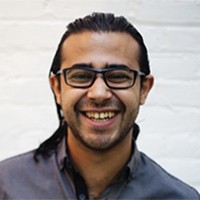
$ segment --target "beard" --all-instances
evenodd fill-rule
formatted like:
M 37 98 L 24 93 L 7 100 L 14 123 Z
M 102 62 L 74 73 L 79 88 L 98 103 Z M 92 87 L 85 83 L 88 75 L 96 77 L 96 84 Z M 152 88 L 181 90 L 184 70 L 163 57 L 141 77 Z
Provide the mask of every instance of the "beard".
M 130 134 L 132 134 L 134 124 L 139 111 L 139 104 L 131 109 L 126 109 L 125 105 L 117 99 L 113 101 L 102 102 L 102 103 L 89 102 L 82 99 L 75 106 L 72 112 L 64 112 L 65 119 L 68 125 L 68 132 L 70 131 L 73 135 L 81 144 L 90 149 L 94 151 L 107 151 L 113 148 L 119 144 Z M 120 111 L 119 116 L 120 114 L 120 121 L 115 127 L 108 131 L 107 128 L 97 127 L 91 130 L 86 128 L 84 124 L 80 120 L 81 111 L 85 108 L 102 109 L 106 107 L 114 108 Z

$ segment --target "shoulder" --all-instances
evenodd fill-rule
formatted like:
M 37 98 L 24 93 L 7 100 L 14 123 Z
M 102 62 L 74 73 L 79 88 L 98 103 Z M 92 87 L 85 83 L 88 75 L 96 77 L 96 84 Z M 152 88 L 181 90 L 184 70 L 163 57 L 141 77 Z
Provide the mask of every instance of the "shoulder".
M 6 193 L 12 188 L 14 189 L 16 185 L 21 185 L 21 182 L 26 182 L 22 181 L 28 172 L 29 171 L 29 167 L 32 168 L 33 168 L 34 164 L 33 163 L 33 152 L 27 152 L 27 153 L 12 157 L 8 159 L 4 160 L 0 162 L 0 199 L 4 199 Z
M 35 150 L 33 150 L 28 152 L 12 157 L 0 162 L 0 185 L 4 183 L 4 184 L 8 184 L 10 183 L 12 185 L 16 183 L 25 184 L 30 180 L 40 181 L 40 179 L 50 177 L 50 173 L 51 175 L 54 168 L 54 164 L 56 163 L 53 155 L 46 159 L 42 157 L 39 158 L 39 162 L 37 162 L 34 158 L 34 154 Z
M 28 152 L 21 154 L 12 157 L 4 160 L 0 162 L 0 173 L 3 170 L 8 171 L 6 170 L 11 170 L 15 169 L 19 166 L 24 166 L 25 163 L 30 163 L 30 162 L 32 163 L 34 151 L 29 151 L 31 152 Z
M 29 174 L 29 175 L 33 175 L 33 170 L 35 174 L 36 174 L 41 171 L 48 171 L 48 167 L 46 166 L 50 166 L 49 162 L 50 163 L 52 158 L 50 157 L 49 159 L 45 159 L 41 157 L 37 163 L 35 159 L 34 158 L 35 149 L 31 151 L 27 152 L 4 160 L 0 162 L 0 181 L 2 178 L 15 177 L 23 177 Z
M 158 194 L 158 198 L 165 198 L 166 196 L 170 197 L 174 199 L 200 199 L 200 197 L 197 191 L 193 188 L 177 178 L 171 175 L 158 164 L 147 156 L 145 154 L 141 153 L 141 163 L 135 178 L 141 178 L 141 181 L 146 185 L 148 184 L 147 188 L 144 188 L 151 193 L 156 193 Z
M 0 184 L 3 182 L 8 182 L 12 179 L 13 180 L 19 179 L 17 178 L 24 179 L 22 178 L 28 175 L 26 174 L 31 174 L 30 172 L 35 170 L 37 167 L 37 163 L 33 160 L 34 151 L 29 151 L 31 152 L 24 153 L 7 159 L 0 162 Z
M 50 184 L 54 188 L 55 183 L 54 176 L 51 175 L 55 173 L 54 166 L 56 162 L 55 161 L 54 156 L 45 159 L 41 157 L 37 163 L 34 159 L 34 150 L 11 158 L 10 158 L 0 162 L 0 199 L 4 199 L 6 198 L 10 199 L 14 198 L 19 199 L 23 198 L 28 199 L 38 197 L 38 198 L 47 195 L 46 192 Z

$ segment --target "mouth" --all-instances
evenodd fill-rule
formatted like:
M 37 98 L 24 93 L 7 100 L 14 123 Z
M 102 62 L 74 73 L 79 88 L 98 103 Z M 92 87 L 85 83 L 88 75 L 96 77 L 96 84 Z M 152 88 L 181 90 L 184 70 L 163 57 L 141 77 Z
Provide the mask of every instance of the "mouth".
M 107 112 L 84 112 L 84 115 L 90 119 L 91 120 L 95 122 L 106 122 L 113 118 L 117 115 L 117 112 L 111 111 Z

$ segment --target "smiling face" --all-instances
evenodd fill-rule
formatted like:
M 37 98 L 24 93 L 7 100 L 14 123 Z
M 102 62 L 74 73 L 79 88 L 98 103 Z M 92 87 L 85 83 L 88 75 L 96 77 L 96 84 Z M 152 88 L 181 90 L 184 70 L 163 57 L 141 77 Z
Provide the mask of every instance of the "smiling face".
M 65 83 L 63 75 L 61 75 L 60 82 L 60 88 L 57 79 L 53 74 L 50 78 L 50 82 L 57 99 L 57 103 L 61 105 L 65 119 L 68 125 L 68 137 L 72 138 L 82 145 L 93 150 L 107 150 L 121 143 L 126 138 L 132 134 L 132 128 L 138 113 L 140 104 L 143 104 L 152 85 L 153 81 L 151 76 L 147 77 L 142 86 L 141 86 L 139 77 L 137 78 L 133 87 L 126 89 L 110 89 L 105 83 L 101 74 L 97 74 L 96 80 L 90 88 L 75 88 L 70 86 Z M 80 32 L 82 33 L 73 34 L 66 39 L 62 47 L 62 62 L 61 69 L 69 68 L 74 65 L 81 64 L 85 64 L 90 66 L 95 69 L 103 69 L 110 65 L 125 65 L 134 70 L 139 71 L 140 68 L 138 63 L 139 53 L 139 47 L 137 42 L 127 33 L 114 32 L 108 33 L 86 32 Z

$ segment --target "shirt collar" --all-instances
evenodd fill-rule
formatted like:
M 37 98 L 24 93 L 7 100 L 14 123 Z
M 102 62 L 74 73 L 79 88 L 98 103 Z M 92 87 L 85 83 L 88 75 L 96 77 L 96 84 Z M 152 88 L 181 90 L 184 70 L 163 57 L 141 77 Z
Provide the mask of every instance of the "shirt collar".
M 67 146 L 66 141 L 66 137 L 65 135 L 61 141 L 60 145 L 58 147 L 57 152 L 57 156 L 59 168 L 61 170 L 63 169 L 65 165 L 66 159 L 68 159 L 67 150 L 66 152 Z
M 131 178 L 138 168 L 139 165 L 141 161 L 141 153 L 139 152 L 136 144 L 134 140 L 133 143 L 133 147 L 132 147 L 133 149 L 132 154 L 129 161 L 127 165 L 127 167 L 129 170 L 129 175 Z
M 133 130 L 132 145 L 132 152 L 131 156 L 127 165 L 127 167 L 129 171 L 129 177 L 132 177 L 134 173 L 135 173 L 138 168 L 139 165 L 141 161 L 141 154 L 138 150 L 136 143 L 137 138 L 140 132 L 140 128 L 135 122 Z

